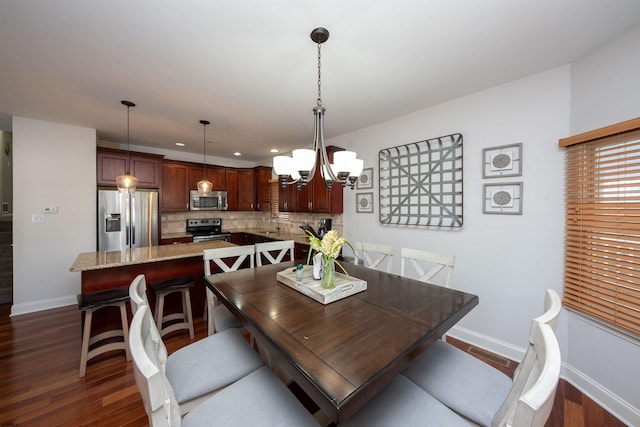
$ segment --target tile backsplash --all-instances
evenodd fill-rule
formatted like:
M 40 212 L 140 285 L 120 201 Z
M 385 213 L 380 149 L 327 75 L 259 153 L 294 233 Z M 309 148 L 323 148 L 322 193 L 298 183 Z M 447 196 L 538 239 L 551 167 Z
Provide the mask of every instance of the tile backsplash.
M 322 218 L 332 218 L 332 228 L 338 230 L 341 234 L 343 230 L 343 214 L 325 214 L 292 212 L 281 214 L 276 218 L 272 218 L 269 212 L 247 211 L 192 211 L 194 212 L 166 213 L 161 214 L 161 234 L 184 233 L 186 229 L 186 220 L 200 218 L 222 218 L 222 230 L 229 231 L 249 229 L 275 230 L 277 226 L 283 231 L 292 233 L 301 232 L 300 225 L 306 220 L 316 231 L 318 227 L 318 221 Z

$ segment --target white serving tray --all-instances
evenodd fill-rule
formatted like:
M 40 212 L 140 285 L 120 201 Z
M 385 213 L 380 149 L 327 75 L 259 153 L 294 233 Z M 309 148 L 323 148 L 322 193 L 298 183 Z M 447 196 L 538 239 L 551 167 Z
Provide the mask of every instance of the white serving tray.
M 315 280 L 312 276 L 312 265 L 305 265 L 303 270 L 304 276 L 301 281 L 296 280 L 295 268 L 288 268 L 277 273 L 277 280 L 282 283 L 319 302 L 325 305 L 366 290 L 367 288 L 367 282 L 335 271 L 336 281 L 336 287 L 332 289 L 325 289 L 321 287 L 321 280 Z

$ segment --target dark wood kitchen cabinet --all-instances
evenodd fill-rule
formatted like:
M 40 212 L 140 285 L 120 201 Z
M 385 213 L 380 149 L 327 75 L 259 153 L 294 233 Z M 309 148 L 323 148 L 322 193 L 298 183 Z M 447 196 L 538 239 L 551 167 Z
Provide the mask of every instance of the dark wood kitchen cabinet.
M 188 210 L 189 196 L 189 189 L 188 185 L 190 166 L 183 164 L 171 162 L 162 162 L 162 183 L 160 189 L 160 210 L 164 212 L 179 212 Z
M 116 186 L 116 177 L 122 175 L 127 172 L 127 164 L 130 160 L 130 165 L 129 172 L 138 179 L 137 188 L 160 188 L 161 166 L 161 161 L 164 156 L 144 153 L 135 152 L 127 153 L 128 151 L 97 147 L 97 185 L 102 186 Z
M 272 174 L 272 168 L 260 166 L 255 168 L 255 179 L 256 201 L 257 203 L 256 210 L 261 211 L 270 211 L 271 207 L 271 200 L 270 193 Z
M 311 182 L 298 190 L 296 184 L 288 185 L 284 188 L 280 186 L 279 193 L 279 210 L 285 212 L 302 212 L 325 213 L 343 213 L 343 190 L 342 186 L 336 183 L 332 184 L 331 190 L 328 190 L 320 173 L 319 168 L 319 163 L 317 160 L 316 165 L 316 171 Z M 342 149 L 331 146 L 327 148 L 327 153 L 331 162 L 334 152 Z
M 255 209 L 255 175 L 253 169 L 226 169 L 226 188 L 228 200 L 228 210 L 241 211 L 251 211 Z
M 245 211 L 251 211 L 256 209 L 255 173 L 253 169 L 248 170 L 238 170 L 238 184 L 237 188 L 238 200 L 238 210 Z
M 207 165 L 206 169 L 201 166 L 191 166 L 190 168 L 189 189 L 197 190 L 197 184 L 203 177 L 203 172 L 206 177 L 212 184 L 212 191 L 226 191 L 226 182 L 225 169 Z

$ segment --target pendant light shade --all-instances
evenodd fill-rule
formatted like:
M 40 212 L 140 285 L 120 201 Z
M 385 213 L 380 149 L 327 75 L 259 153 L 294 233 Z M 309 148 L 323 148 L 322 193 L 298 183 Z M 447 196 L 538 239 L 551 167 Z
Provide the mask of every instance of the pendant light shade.
M 335 152 L 333 156 L 333 163 L 330 164 L 324 140 L 324 114 L 326 110 L 322 105 L 321 94 L 321 44 L 327 41 L 329 37 L 329 31 L 324 28 L 316 28 L 311 33 L 311 40 L 317 44 L 318 56 L 318 88 L 317 105 L 313 108 L 314 116 L 314 135 L 312 149 L 297 149 L 292 151 L 292 156 L 276 156 L 273 160 L 273 170 L 278 176 L 282 186 L 296 183 L 299 189 L 309 183 L 312 179 L 316 170 L 316 161 L 320 162 L 318 168 L 326 185 L 330 189 L 333 182 L 339 183 L 344 187 L 349 186 L 353 189 L 358 178 L 363 170 L 363 161 L 356 158 L 356 152 L 344 151 Z M 287 180 L 291 177 L 291 181 Z
M 210 124 L 210 122 L 205 120 L 200 120 L 200 122 L 203 126 L 203 178 L 197 184 L 198 193 L 201 195 L 205 195 L 211 192 L 213 186 L 211 182 L 206 179 L 206 126 Z
M 131 107 L 135 107 L 135 103 L 128 101 L 124 100 L 120 102 L 127 107 L 127 159 L 126 170 L 125 174 L 116 177 L 116 183 L 117 187 L 120 192 L 125 193 L 131 194 L 135 192 L 138 180 L 136 177 L 130 174 L 130 164 L 129 133 L 129 111 Z

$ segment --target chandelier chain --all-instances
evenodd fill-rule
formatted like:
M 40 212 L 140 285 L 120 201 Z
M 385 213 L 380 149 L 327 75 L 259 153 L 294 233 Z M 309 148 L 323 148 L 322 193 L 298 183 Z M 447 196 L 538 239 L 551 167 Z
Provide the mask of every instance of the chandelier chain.
M 321 93 L 321 43 L 318 43 L 318 91 L 317 106 L 320 107 L 322 106 Z

